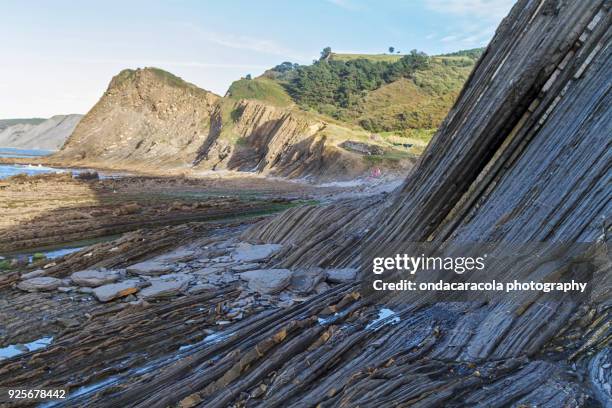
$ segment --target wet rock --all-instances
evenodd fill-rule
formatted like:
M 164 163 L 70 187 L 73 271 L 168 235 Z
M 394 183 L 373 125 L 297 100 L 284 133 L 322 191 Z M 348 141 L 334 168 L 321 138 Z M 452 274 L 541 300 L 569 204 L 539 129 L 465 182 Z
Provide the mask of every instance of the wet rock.
M 44 291 L 49 291 L 54 290 L 61 286 L 63 282 L 59 279 L 51 277 L 36 277 L 31 279 L 25 280 L 21 282 L 16 286 L 23 291 L 31 292 Z
M 89 287 L 80 287 L 79 289 L 78 287 L 78 292 L 86 294 L 92 294 L 93 292 L 93 288 Z
M 138 263 L 130 266 L 126 268 L 127 272 L 139 275 L 146 275 L 153 276 L 162 275 L 173 271 L 172 267 L 161 263 L 156 261 L 151 260 Z
M 247 262 L 262 261 L 268 258 L 282 248 L 282 245 L 277 244 L 273 244 L 253 245 L 246 243 L 240 243 L 236 248 L 232 255 L 234 260 L 241 262 Z
M 315 290 L 316 285 L 323 281 L 325 278 L 325 274 L 322 268 L 314 267 L 316 268 L 301 269 L 293 272 L 289 288 L 294 291 L 301 294 L 306 294 L 311 292 Z
M 241 273 L 240 277 L 248 282 L 248 288 L 259 293 L 266 294 L 272 294 L 280 292 L 283 289 L 288 286 L 291 280 L 292 272 L 286 269 L 260 269 Z
M 24 280 L 42 276 L 46 274 L 46 271 L 45 271 L 41 269 L 39 269 L 26 273 L 22 274 L 21 277 Z
M 120 298 L 128 296 L 135 293 L 139 291 L 142 286 L 142 282 L 136 279 L 128 280 L 116 283 L 104 285 L 96 288 L 93 291 L 94 296 L 101 302 L 108 302 Z
M 73 273 L 70 277 L 74 283 L 79 286 L 86 287 L 97 287 L 106 284 L 112 283 L 118 280 L 119 276 L 118 274 L 112 272 L 97 270 L 85 270 Z
M 326 281 L 333 283 L 344 283 L 351 282 L 355 281 L 357 274 L 357 268 L 342 268 L 340 269 L 330 269 L 326 271 L 327 275 Z

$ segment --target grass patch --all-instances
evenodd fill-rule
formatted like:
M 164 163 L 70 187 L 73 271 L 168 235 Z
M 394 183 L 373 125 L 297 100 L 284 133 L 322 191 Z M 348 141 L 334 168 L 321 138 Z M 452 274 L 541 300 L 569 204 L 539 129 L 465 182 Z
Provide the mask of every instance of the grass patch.
M 241 79 L 232 83 L 228 91 L 228 96 L 233 99 L 252 99 L 262 101 L 277 106 L 284 107 L 292 105 L 293 101 L 281 84 L 269 78 L 262 77 L 254 79 Z

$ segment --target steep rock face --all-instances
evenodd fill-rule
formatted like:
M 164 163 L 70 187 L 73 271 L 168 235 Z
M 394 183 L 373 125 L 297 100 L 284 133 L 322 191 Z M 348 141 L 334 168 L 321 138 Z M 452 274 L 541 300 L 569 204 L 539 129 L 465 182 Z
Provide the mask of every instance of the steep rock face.
M 372 164 L 365 161 L 361 155 L 338 146 L 339 142 L 355 137 L 364 138 L 366 133 L 327 123 L 317 117 L 295 109 L 278 107 L 251 100 L 236 100 L 218 97 L 162 70 L 147 68 L 135 70 L 126 70 L 114 77 L 102 98 L 82 120 L 61 151 L 54 155 L 51 160 L 63 164 L 82 165 L 146 171 L 175 170 L 181 171 L 218 170 L 222 169 L 253 172 L 294 178 L 301 177 L 313 177 L 318 179 L 351 178 L 366 173 Z M 400 163 L 400 167 L 412 164 L 410 158 Z
M 367 167 L 361 156 L 338 147 L 328 138 L 326 130 L 331 126 L 335 126 L 290 109 L 276 107 L 252 100 L 241 100 L 232 105 L 228 116 L 226 105 L 220 104 L 211 118 L 211 131 L 195 162 L 198 168 L 224 169 L 255 172 L 294 178 L 308 176 L 323 178 L 353 177 L 366 171 Z
M 61 148 L 66 140 L 71 134 L 83 116 L 84 115 L 73 114 L 69 115 L 57 115 L 38 123 L 17 123 L 0 129 L 0 147 L 6 147 L 26 149 L 57 150 Z
M 285 249 L 268 267 L 325 266 L 358 266 L 367 277 L 372 267 L 361 255 L 401 253 L 407 242 L 429 241 L 443 249 L 455 243 L 488 242 L 497 250 L 512 244 L 609 243 L 611 203 L 612 65 L 610 2 L 603 1 L 577 2 L 519 0 L 504 21 L 430 146 L 405 182 L 386 202 L 338 204 L 324 208 L 306 207 L 293 209 L 251 228 L 243 237 L 256 241 L 282 243 Z M 607 265 L 593 273 L 591 298 L 582 304 L 572 299 L 560 300 L 538 292 L 499 302 L 423 302 L 423 298 L 389 294 L 380 301 L 387 308 L 399 311 L 402 321 L 374 336 L 365 329 L 349 330 L 333 327 L 343 334 L 332 333 L 325 352 L 305 350 L 277 372 L 281 380 L 266 393 L 262 406 L 281 399 L 312 405 L 373 406 L 399 405 L 428 407 L 441 406 L 610 406 L 612 394 L 601 387 L 602 379 L 610 377 L 611 368 L 605 357 L 610 344 L 611 311 L 609 255 Z M 523 252 L 525 262 L 505 261 L 487 271 L 487 281 L 521 275 L 536 282 L 554 280 L 566 265 L 542 268 L 541 254 L 534 246 L 531 253 Z M 451 376 L 422 378 L 415 372 L 436 366 Z M 322 373 L 314 368 L 333 357 L 342 362 Z M 308 360 L 308 374 L 299 373 L 294 364 Z M 477 370 L 464 376 L 458 366 L 475 365 Z M 342 349 L 348 340 L 360 350 L 353 354 Z M 268 358 L 281 360 L 289 356 L 274 351 Z M 592 385 L 581 383 L 582 375 L 590 375 Z M 342 219 L 347 229 L 333 223 Z M 380 377 L 390 386 L 380 387 Z M 465 274 L 466 282 L 475 278 Z
M 107 90 L 100 100 L 87 114 L 79 124 L 64 147 L 54 158 L 66 162 L 129 168 L 157 168 L 167 166 L 186 166 L 190 165 L 197 151 L 207 137 L 211 114 L 219 97 L 184 81 L 164 71 L 152 68 L 125 70 L 113 78 Z

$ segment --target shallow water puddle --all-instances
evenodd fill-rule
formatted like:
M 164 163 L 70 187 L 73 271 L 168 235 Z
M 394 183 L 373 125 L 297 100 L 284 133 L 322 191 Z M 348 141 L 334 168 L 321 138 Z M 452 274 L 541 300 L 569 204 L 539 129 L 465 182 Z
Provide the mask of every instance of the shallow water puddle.
M 28 343 L 14 345 L 10 345 L 6 347 L 0 349 L 0 360 L 10 358 L 19 355 L 23 353 L 30 352 L 42 349 L 47 347 L 53 342 L 53 337 L 44 337 Z
M 366 327 L 366 329 L 370 329 L 377 330 L 382 327 L 389 324 L 396 324 L 400 322 L 400 318 L 397 313 L 390 309 L 386 308 L 381 308 L 379 311 L 378 317 L 369 323 Z
M 205 337 L 204 339 L 199 342 L 193 344 L 185 345 L 179 347 L 178 351 L 181 352 L 206 344 L 214 344 L 221 341 L 230 335 L 220 332 L 214 332 Z

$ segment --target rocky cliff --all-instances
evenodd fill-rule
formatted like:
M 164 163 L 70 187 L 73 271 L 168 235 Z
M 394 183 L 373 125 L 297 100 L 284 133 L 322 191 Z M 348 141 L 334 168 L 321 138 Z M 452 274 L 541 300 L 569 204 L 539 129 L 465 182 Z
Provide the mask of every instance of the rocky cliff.
M 112 79 L 107 90 L 98 102 L 81 121 L 60 152 L 54 156 L 54 160 L 72 164 L 82 164 L 133 169 L 154 169 L 173 166 L 189 166 L 207 136 L 212 112 L 219 97 L 184 81 L 164 71 L 150 68 L 135 70 L 124 70 Z
M 56 150 L 60 149 L 66 140 L 71 134 L 81 119 L 83 115 L 74 114 L 69 115 L 57 115 L 45 120 L 36 121 L 30 120 L 12 124 L 7 120 L 7 126 L 0 128 L 0 147 L 6 147 L 26 149 Z
M 115 77 L 100 100 L 83 119 L 63 148 L 50 160 L 63 164 L 92 166 L 144 171 L 178 171 L 225 170 L 246 171 L 288 177 L 314 177 L 318 179 L 352 178 L 364 174 L 374 165 L 395 169 L 408 167 L 414 161 L 409 153 L 402 159 L 385 160 L 383 153 L 394 150 L 391 144 L 370 139 L 370 135 L 363 130 L 346 127 L 295 108 L 277 107 L 258 101 L 223 98 L 201 89 L 159 69 L 146 68 L 135 70 L 125 70 Z M 347 140 L 382 146 L 378 151 L 381 155 L 377 161 L 363 159 L 370 154 L 351 151 L 339 146 Z

